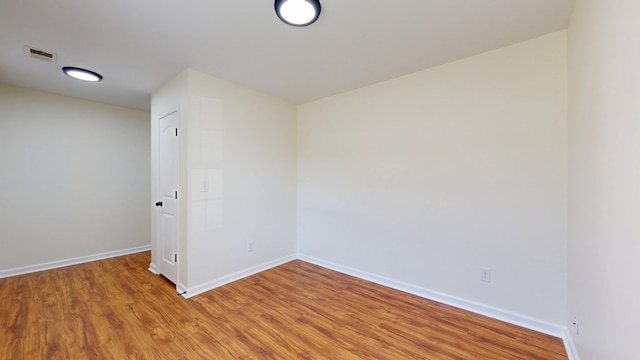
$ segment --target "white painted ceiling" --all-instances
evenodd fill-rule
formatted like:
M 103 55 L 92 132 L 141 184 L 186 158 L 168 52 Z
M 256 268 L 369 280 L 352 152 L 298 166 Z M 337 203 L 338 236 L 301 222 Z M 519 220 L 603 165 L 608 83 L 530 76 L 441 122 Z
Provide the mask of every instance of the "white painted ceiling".
M 0 0 L 0 82 L 8 84 L 134 108 L 149 109 L 151 92 L 187 67 L 299 104 L 392 78 L 566 28 L 574 0 L 321 0 L 322 12 L 319 20 L 309 27 L 299 28 L 288 26 L 278 20 L 273 10 L 273 0 Z M 83 83 L 68 77 L 61 72 L 62 65 L 84 67 L 100 73 L 105 77 L 101 83 Z M 24 44 L 58 54 L 57 64 L 28 58 L 23 49 Z

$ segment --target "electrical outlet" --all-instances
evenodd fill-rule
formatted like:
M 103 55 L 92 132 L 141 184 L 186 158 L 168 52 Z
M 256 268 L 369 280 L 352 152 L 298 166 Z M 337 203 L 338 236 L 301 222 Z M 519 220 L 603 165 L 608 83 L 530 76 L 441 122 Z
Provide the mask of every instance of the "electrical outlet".
M 248 244 L 248 252 L 253 252 L 255 248 L 255 246 L 254 241 L 249 241 Z
M 492 270 L 489 268 L 481 268 L 480 271 L 480 280 L 484 282 L 490 283 L 491 281 L 492 274 Z

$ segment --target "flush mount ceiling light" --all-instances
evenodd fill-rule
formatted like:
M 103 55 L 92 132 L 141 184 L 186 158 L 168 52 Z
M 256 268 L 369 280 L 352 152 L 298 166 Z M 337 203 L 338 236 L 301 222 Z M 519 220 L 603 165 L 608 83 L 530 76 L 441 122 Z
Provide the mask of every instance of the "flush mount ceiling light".
M 80 68 L 74 67 L 63 67 L 62 69 L 65 74 L 76 79 L 85 81 L 94 82 L 99 82 L 104 78 L 99 74 L 92 71 Z
M 321 10 L 321 6 L 319 0 L 276 0 L 274 6 L 277 16 L 285 23 L 294 26 L 307 26 L 315 22 L 319 17 Z

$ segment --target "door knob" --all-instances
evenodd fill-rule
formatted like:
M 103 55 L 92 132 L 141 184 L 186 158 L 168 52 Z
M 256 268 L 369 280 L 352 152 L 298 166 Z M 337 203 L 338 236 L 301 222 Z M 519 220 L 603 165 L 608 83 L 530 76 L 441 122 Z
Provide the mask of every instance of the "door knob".
M 157 202 L 155 204 L 158 208 L 158 206 L 161 207 L 163 206 L 163 202 L 161 201 Z

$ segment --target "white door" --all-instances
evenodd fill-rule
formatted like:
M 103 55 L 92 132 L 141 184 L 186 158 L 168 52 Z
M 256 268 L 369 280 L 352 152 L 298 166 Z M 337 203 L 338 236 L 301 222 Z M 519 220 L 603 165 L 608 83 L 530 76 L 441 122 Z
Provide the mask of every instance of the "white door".
M 158 225 L 158 247 L 161 254 L 159 268 L 160 273 L 175 284 L 177 283 L 178 217 L 178 204 L 177 195 L 178 183 L 178 141 L 177 136 L 178 113 L 176 111 L 159 118 L 159 147 L 158 193 L 160 198 L 156 204 L 159 208 L 160 214 Z

